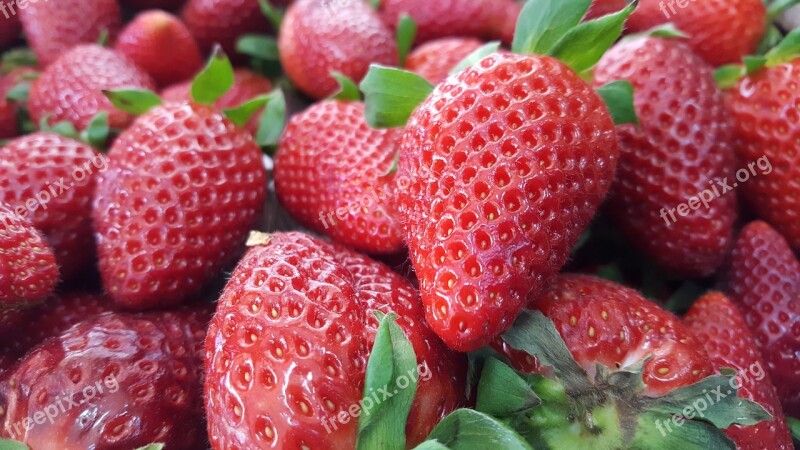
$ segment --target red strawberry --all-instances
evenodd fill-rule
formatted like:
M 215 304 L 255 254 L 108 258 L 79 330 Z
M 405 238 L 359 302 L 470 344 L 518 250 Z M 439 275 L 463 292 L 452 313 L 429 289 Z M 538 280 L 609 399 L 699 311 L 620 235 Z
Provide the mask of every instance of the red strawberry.
M 193 295 L 239 255 L 249 230 L 259 215 L 266 195 L 267 179 L 260 152 L 252 136 L 209 107 L 186 103 L 172 103 L 154 109 L 137 119 L 116 141 L 109 152 L 109 168 L 99 178 L 93 213 L 99 256 L 99 266 L 105 288 L 111 298 L 120 305 L 131 308 L 145 308 L 178 303 Z
M 115 108 L 101 91 L 106 90 L 124 88 L 154 89 L 154 83 L 150 76 L 118 52 L 92 44 L 78 46 L 65 54 L 47 67 L 33 84 L 30 91 L 29 106 L 31 117 L 37 124 L 43 118 L 48 118 L 50 125 L 62 121 L 69 121 L 79 129 L 84 129 L 98 112 L 106 110 L 109 114 L 109 125 L 114 128 L 125 128 L 133 119 L 132 115 Z
M 627 80 L 634 86 L 635 105 L 640 125 L 621 125 L 617 130 L 621 155 L 609 205 L 612 218 L 631 241 L 654 261 L 670 271 L 689 277 L 703 277 L 712 274 L 724 261 L 733 239 L 733 223 L 737 217 L 736 195 L 720 185 L 730 185 L 734 181 L 735 161 L 733 128 L 721 91 L 717 88 L 712 74 L 713 68 L 692 52 L 689 46 L 677 39 L 643 37 L 621 42 L 604 55 L 596 67 L 594 78 L 596 87 L 615 80 Z
M 14 137 L 20 134 L 17 114 L 18 110 L 17 102 L 7 98 L 7 94 L 15 85 L 14 81 L 10 75 L 0 77 L 0 139 L 5 139 Z
M 57 337 L 43 343 L 22 360 L 1 389 L 7 402 L 0 415 L 3 426 L 0 432 L 6 437 L 24 442 L 34 449 L 133 449 L 155 442 L 165 443 L 166 448 L 192 450 L 204 447 L 202 416 L 202 344 L 205 334 L 206 319 L 199 313 L 178 312 L 145 315 L 141 316 L 107 313 L 76 325 Z
M 12 12 L 4 2 L 0 8 L 0 12 L 3 16 L 0 19 L 0 49 L 4 49 L 9 46 L 18 39 L 21 33 L 21 24 L 19 17 L 16 13 L 16 10 Z
M 766 448 L 778 450 L 793 450 L 791 437 L 775 389 L 769 376 L 765 371 L 766 366 L 743 317 L 730 300 L 721 293 L 711 292 L 695 302 L 685 317 L 684 322 L 697 337 L 709 354 L 715 370 L 726 367 L 735 369 L 742 383 L 738 393 L 740 397 L 747 398 L 762 405 L 773 418 L 749 427 L 734 425 L 726 430 L 726 434 L 735 441 L 739 450 L 760 450 Z
M 340 72 L 358 83 L 367 72 L 370 64 L 396 65 L 398 56 L 394 35 L 380 20 L 377 14 L 371 7 L 361 0 L 298 0 L 288 9 L 279 33 L 279 47 L 282 66 L 293 83 L 305 93 L 315 98 L 322 98 L 334 93 L 339 85 L 331 75 L 332 70 Z
M 83 0 L 69 0 L 51 1 L 28 2 L 28 7 L 18 9 L 25 36 L 29 44 L 36 54 L 39 62 L 43 66 L 48 65 L 79 44 L 97 42 L 102 33 L 109 33 L 112 42 L 121 25 L 121 14 L 117 0 L 94 0 L 90 2 Z M 87 59 L 91 59 L 91 55 L 86 55 Z
M 5 310 L 27 307 L 44 299 L 52 292 L 58 280 L 59 274 L 54 255 L 42 236 L 27 219 L 28 211 L 24 205 L 13 208 L 6 204 L 0 203 L 0 261 L 0 314 Z
M 797 86 L 797 72 L 800 68 L 800 57 L 777 66 L 764 68 L 749 76 L 744 77 L 728 94 L 728 105 L 734 119 L 738 136 L 742 142 L 737 148 L 741 159 L 753 165 L 757 163 L 760 173 L 753 171 L 757 176 L 750 177 L 741 187 L 744 197 L 760 217 L 771 224 L 787 239 L 794 249 L 800 251 L 800 199 L 797 194 L 800 190 L 800 155 L 794 135 L 800 129 L 797 125 L 798 112 L 795 103 L 800 101 L 800 97 L 795 90 Z
M 625 8 L 627 4 L 625 0 L 593 0 L 585 17 L 585 20 L 589 20 L 594 19 L 617 12 Z
M 730 297 L 741 310 L 756 339 L 787 415 L 800 417 L 800 392 L 797 388 L 800 383 L 800 316 L 800 262 L 792 252 L 784 238 L 764 222 L 752 222 L 744 228 L 738 238 L 733 252 L 727 284 Z
M 290 213 L 308 228 L 328 235 L 339 242 L 368 253 L 395 253 L 402 250 L 403 244 L 399 222 L 391 202 L 394 189 L 394 175 L 388 175 L 400 146 L 402 129 L 377 130 L 369 127 L 365 119 L 363 103 L 328 100 L 313 105 L 305 111 L 292 117 L 282 137 L 275 160 L 275 179 L 277 196 Z
M 196 74 L 203 66 L 204 61 L 196 42 L 187 28 L 177 17 L 160 10 L 152 10 L 140 13 L 131 21 L 121 33 L 115 45 L 115 49 L 126 56 L 153 77 L 157 84 L 163 86 L 187 80 Z
M 484 44 L 478 39 L 453 37 L 454 38 L 443 38 L 430 41 L 421 45 L 409 54 L 405 65 L 407 70 L 415 72 L 433 84 L 437 84 L 445 80 L 448 76 L 450 71 L 466 57 Z
M 420 372 L 419 384 L 406 427 L 409 447 L 424 439 L 436 423 L 459 404 L 463 390 L 465 369 L 462 357 L 447 350 L 425 324 L 417 293 L 406 280 L 386 267 L 356 253 L 297 232 L 267 236 L 267 244 L 250 249 L 233 274 L 222 295 L 206 341 L 206 407 L 209 433 L 213 448 L 220 450 L 239 448 L 310 448 L 353 449 L 357 434 L 357 420 L 341 421 L 337 419 L 362 398 L 366 365 L 374 341 L 377 323 L 371 311 L 394 312 L 400 317 L 397 322 L 412 344 L 418 361 L 427 364 Z
M 384 22 L 393 29 L 403 14 L 409 14 L 415 21 L 418 28 L 416 42 L 420 43 L 439 38 L 455 36 L 466 36 L 483 38 L 488 40 L 501 39 L 510 42 L 521 6 L 515 0 L 442 0 L 434 2 L 427 0 L 382 0 L 381 5 L 381 15 Z
M 613 121 L 599 96 L 573 71 L 550 57 L 494 54 L 439 85 L 411 117 L 402 146 L 398 175 L 398 204 L 410 253 L 420 284 L 427 320 L 449 347 L 466 352 L 487 344 L 509 327 L 529 297 L 535 296 L 564 264 L 570 250 L 606 194 L 616 166 L 617 147 Z
M 671 23 L 688 36 L 690 44 L 696 53 L 711 64 L 717 66 L 728 63 L 737 63 L 744 56 L 754 52 L 765 31 L 766 15 L 766 8 L 761 0 L 715 0 L 695 1 L 663 0 L 640 0 L 636 10 L 626 23 L 630 32 L 641 32 L 666 23 Z
M 181 11 L 180 16 L 194 37 L 204 53 L 210 52 L 213 46 L 218 43 L 222 46 L 227 55 L 236 56 L 236 42 L 241 35 L 249 33 L 262 33 L 269 29 L 269 23 L 260 10 L 258 0 L 188 0 Z
M 64 279 L 72 279 L 92 264 L 94 257 L 94 239 L 91 221 L 91 205 L 97 175 L 107 168 L 107 162 L 105 157 L 86 144 L 52 133 L 33 133 L 13 140 L 0 149 L 0 200 L 14 207 L 28 208 L 28 218 L 34 226 L 42 232 L 54 251 Z

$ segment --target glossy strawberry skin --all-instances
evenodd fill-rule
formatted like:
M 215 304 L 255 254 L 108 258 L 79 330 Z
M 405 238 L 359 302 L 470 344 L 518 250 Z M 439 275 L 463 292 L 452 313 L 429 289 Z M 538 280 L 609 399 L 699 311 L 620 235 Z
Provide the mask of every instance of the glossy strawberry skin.
M 184 24 L 176 17 L 163 11 L 154 10 L 140 13 L 123 29 L 115 45 L 115 49 L 126 56 L 132 61 L 151 75 L 158 85 L 163 86 L 187 80 L 196 74 L 203 67 L 203 57 L 194 38 Z
M 209 53 L 215 44 L 219 43 L 229 57 L 237 61 L 236 42 L 241 35 L 249 33 L 263 33 L 269 29 L 269 24 L 266 17 L 262 14 L 257 0 L 188 0 L 181 10 L 180 16 L 196 40 L 202 52 Z
M 778 450 L 791 450 L 793 447 L 790 435 L 775 387 L 766 371 L 766 367 L 754 339 L 747 326 L 743 317 L 736 307 L 725 295 L 718 292 L 710 292 L 695 302 L 683 320 L 708 352 L 715 370 L 725 367 L 736 369 L 742 384 L 738 391 L 739 397 L 746 398 L 762 405 L 773 418 L 749 427 L 734 425 L 725 430 L 727 435 L 735 441 L 739 450 L 760 450 L 766 448 Z
M 333 71 L 338 71 L 352 79 L 357 83 L 365 76 L 371 63 L 393 66 L 397 64 L 397 49 L 394 35 L 381 21 L 377 14 L 369 5 L 359 0 L 298 0 L 288 9 L 279 34 L 279 47 L 281 63 L 288 76 L 299 89 L 312 97 L 320 99 L 336 92 L 339 83 L 329 74 Z
M 743 229 L 736 242 L 727 279 L 727 293 L 740 309 L 754 335 L 782 403 L 784 411 L 788 416 L 800 417 L 800 391 L 796 390 L 800 382 L 800 361 L 797 356 L 800 352 L 800 262 L 792 252 L 784 238 L 764 222 L 757 221 L 749 224 Z
M 394 190 L 394 175 L 387 175 L 391 169 L 400 146 L 402 129 L 377 130 L 366 124 L 364 103 L 329 100 L 313 105 L 305 111 L 292 117 L 282 137 L 275 160 L 275 179 L 277 196 L 293 217 L 310 229 L 329 236 L 338 242 L 365 252 L 375 254 L 397 253 L 404 247 L 400 226 L 396 211 L 392 205 L 392 194 Z
M 206 341 L 206 409 L 212 447 L 217 450 L 240 448 L 300 448 L 304 445 L 330 449 L 354 449 L 357 432 L 357 419 L 341 422 L 334 418 L 361 400 L 366 366 L 378 323 L 371 311 L 394 312 L 399 316 L 397 322 L 411 342 L 419 361 L 428 363 L 428 376 L 421 376 L 406 428 L 409 447 L 425 438 L 438 421 L 459 404 L 463 392 L 465 367 L 463 357 L 447 350 L 425 324 L 417 293 L 407 281 L 384 266 L 356 253 L 297 232 L 271 234 L 269 243 L 250 249 L 233 274 L 222 295 Z
M 445 80 L 452 69 L 471 53 L 483 45 L 480 40 L 472 38 L 451 37 L 438 39 L 427 42 L 414 49 L 409 55 L 406 61 L 406 69 L 416 73 L 435 85 Z
M 621 42 L 605 54 L 595 68 L 594 83 L 599 86 L 615 80 L 627 80 L 633 84 L 635 105 L 640 125 L 627 124 L 617 128 L 621 156 L 608 206 L 611 218 L 630 240 L 653 261 L 670 272 L 688 277 L 704 277 L 713 274 L 727 256 L 733 239 L 733 224 L 737 216 L 736 192 L 728 192 L 718 198 L 713 192 L 722 192 L 715 180 L 727 179 L 730 184 L 735 181 L 735 139 L 732 122 L 725 106 L 724 99 L 713 78 L 713 68 L 693 53 L 690 47 L 679 40 L 644 37 Z M 698 202 L 698 207 L 682 217 L 676 208 L 705 191 L 708 207 Z
M 239 255 L 248 232 L 260 213 L 266 193 L 267 177 L 261 158 L 261 152 L 249 134 L 209 107 L 189 104 L 172 103 L 154 109 L 142 116 L 117 139 L 108 154 L 109 168 L 99 178 L 93 213 L 99 256 L 99 266 L 106 292 L 121 306 L 138 309 L 178 303 L 193 295 Z
M 94 44 L 76 46 L 47 67 L 33 84 L 30 91 L 29 106 L 31 117 L 37 124 L 46 116 L 51 125 L 61 121 L 69 121 L 79 130 L 84 129 L 98 112 L 106 110 L 109 114 L 109 123 L 112 128 L 125 128 L 133 119 L 132 115 L 114 107 L 101 91 L 126 88 L 154 89 L 155 85 L 150 76 L 118 52 L 104 48 Z
M 24 207 L 13 208 L 6 204 L 0 203 L 0 258 L 0 315 L 4 310 L 15 309 L 30 306 L 46 298 L 53 290 L 59 278 L 58 268 L 52 249 L 48 246 L 40 232 L 34 228 L 27 218 L 28 212 Z
M 603 199 L 612 180 L 618 153 L 613 123 L 602 101 L 576 74 L 556 60 L 547 57 L 494 54 L 438 86 L 412 116 L 404 136 L 398 172 L 398 207 L 411 257 L 419 280 L 428 322 L 450 348 L 468 352 L 490 342 L 509 327 L 527 300 L 536 295 L 567 260 L 569 251 Z
M 81 0 L 63 0 L 58 2 L 48 1 L 28 2 L 28 7 L 19 9 L 19 14 L 27 41 L 36 54 L 39 62 L 42 66 L 48 65 L 77 45 L 96 42 L 103 32 L 107 32 L 112 43 L 122 23 L 120 9 L 117 0 L 95 0 L 88 2 Z
M 202 384 L 202 348 L 206 323 L 205 314 L 184 312 L 142 315 L 107 313 L 77 325 L 34 349 L 17 367 L 0 389 L 6 402 L 1 419 L 3 436 L 25 442 L 32 448 L 73 450 L 90 448 L 103 449 L 133 449 L 155 442 L 166 443 L 166 448 L 191 450 L 203 447 L 202 402 L 200 391 Z M 19 424 L 27 417 L 34 417 L 34 412 L 47 410 L 55 416 L 52 423 L 46 419 L 27 430 Z M 59 399 L 64 408 L 53 413 L 51 405 L 59 405 Z M 72 406 L 66 399 L 69 394 L 77 404 Z
M 800 71 L 800 59 L 771 68 L 764 69 L 742 79 L 727 95 L 728 105 L 736 125 L 736 131 L 741 143 L 737 150 L 741 161 L 768 161 L 772 172 L 763 171 L 757 176 L 753 177 L 741 186 L 745 199 L 761 219 L 769 223 L 779 231 L 796 251 L 800 251 L 800 199 L 797 194 L 800 190 L 800 153 L 797 149 L 795 136 L 799 128 L 796 123 L 798 112 L 794 105 L 800 98 L 795 89 L 798 85 L 797 78 Z
M 36 132 L 13 140 L 0 149 L 0 200 L 15 208 L 24 207 L 31 201 L 37 206 L 29 211 L 28 218 L 35 227 L 41 231 L 54 251 L 64 279 L 71 279 L 92 265 L 94 257 L 94 239 L 91 221 L 91 206 L 97 177 L 107 166 L 106 158 L 91 147 L 78 141 L 52 133 Z M 39 199 L 47 201 L 39 203 Z
M 625 0 L 593 0 L 585 17 L 585 20 L 591 20 L 610 14 L 617 12 L 623 9 L 627 6 Z
M 689 37 L 689 43 L 696 53 L 712 65 L 717 66 L 729 63 L 740 63 L 743 56 L 754 53 L 765 31 L 766 15 L 766 8 L 761 0 L 720 0 L 690 1 L 681 6 L 681 1 L 641 0 L 626 24 L 628 32 L 642 32 L 663 24 L 671 23 Z

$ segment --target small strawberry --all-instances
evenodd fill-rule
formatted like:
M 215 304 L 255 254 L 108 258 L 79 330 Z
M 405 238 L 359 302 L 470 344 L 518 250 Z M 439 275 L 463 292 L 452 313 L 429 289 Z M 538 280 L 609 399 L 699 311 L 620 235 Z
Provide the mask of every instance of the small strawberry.
M 194 76 L 204 65 L 203 57 L 193 37 L 187 28 L 177 17 L 160 10 L 151 10 L 140 13 L 124 28 L 115 44 L 115 49 L 126 56 L 132 61 L 151 75 L 158 85 L 164 86 L 186 80 Z
M 626 7 L 626 0 L 593 0 L 589 9 L 585 17 L 585 20 L 595 19 L 606 15 L 620 11 Z
M 81 0 L 62 0 L 58 1 L 45 1 L 29 2 L 27 7 L 18 9 L 25 36 L 29 44 L 36 54 L 39 62 L 43 67 L 48 65 L 79 44 L 97 42 L 103 33 L 108 33 L 112 41 L 121 26 L 121 13 L 117 0 L 95 0 L 88 2 Z M 92 55 L 86 55 L 90 60 Z
M 426 42 L 415 49 L 410 53 L 405 64 L 406 69 L 416 73 L 435 85 L 445 80 L 453 68 L 465 58 L 484 44 L 479 39 L 470 38 L 451 37 L 438 39 Z
M 755 337 L 771 377 L 776 387 L 785 412 L 790 416 L 800 416 L 800 392 L 797 388 L 800 383 L 800 316 L 800 263 L 789 247 L 785 239 L 766 223 L 758 221 L 748 224 L 739 235 L 732 255 L 730 271 L 727 280 L 727 289 L 730 297 L 739 307 Z
M 125 128 L 133 119 L 132 115 L 114 107 L 103 94 L 103 90 L 126 88 L 136 88 L 153 89 L 155 84 L 148 74 L 118 52 L 93 44 L 76 46 L 47 67 L 33 84 L 30 91 L 29 108 L 31 117 L 37 124 L 45 118 L 51 124 L 63 121 L 70 121 L 77 129 L 84 129 L 98 112 L 105 111 L 109 114 L 108 120 L 111 128 Z
M 735 441 L 739 450 L 760 450 L 766 448 L 778 450 L 789 450 L 793 448 L 790 433 L 782 411 L 777 393 L 769 375 L 765 373 L 766 367 L 757 347 L 754 339 L 741 314 L 730 300 L 721 293 L 711 292 L 695 302 L 684 318 L 684 322 L 695 335 L 709 354 L 715 370 L 725 367 L 734 368 L 742 382 L 738 395 L 761 404 L 773 419 L 749 427 L 733 426 L 726 430 L 726 434 Z
M 33 449 L 132 449 L 156 442 L 165 443 L 165 448 L 193 450 L 204 447 L 202 398 L 200 394 L 203 365 L 202 346 L 207 318 L 205 313 L 182 311 L 143 315 L 107 313 L 76 325 L 57 337 L 44 342 L 25 357 L 0 387 L 6 402 L 0 413 L 2 436 L 23 442 Z
M 358 419 L 350 417 L 351 405 L 358 405 L 364 391 L 366 366 L 375 338 L 377 322 L 371 311 L 398 314 L 397 323 L 413 347 L 417 363 L 424 365 L 405 429 L 409 447 L 423 440 L 438 421 L 460 403 L 464 386 L 464 358 L 447 350 L 426 325 L 417 293 L 406 280 L 383 265 L 337 245 L 329 244 L 301 233 L 292 233 L 256 236 L 262 245 L 251 248 L 234 272 L 219 301 L 217 312 L 210 326 L 206 344 L 206 409 L 211 446 L 218 450 L 241 448 L 315 448 L 354 449 L 358 430 Z
M 713 68 L 692 52 L 691 48 L 679 39 L 650 37 L 640 37 L 623 41 L 606 53 L 595 68 L 594 79 L 597 86 L 616 80 L 627 80 L 633 85 L 635 104 L 640 125 L 627 124 L 617 128 L 621 156 L 609 203 L 610 215 L 629 239 L 651 259 L 671 272 L 690 277 L 704 277 L 710 275 L 721 265 L 729 250 L 733 237 L 733 223 L 737 216 L 736 195 L 717 185 L 729 185 L 734 178 L 735 162 L 733 125 L 725 106 L 723 95 L 714 82 Z
M 696 53 L 711 64 L 717 66 L 728 63 L 739 62 L 744 56 L 754 52 L 765 31 L 766 17 L 766 8 L 761 0 L 713 0 L 697 1 L 659 0 L 640 0 L 637 9 L 631 16 L 626 25 L 630 32 L 642 32 L 663 24 L 671 23 L 688 36 L 689 42 Z
M 94 262 L 94 239 L 91 221 L 91 205 L 97 177 L 107 166 L 106 158 L 87 144 L 52 133 L 37 132 L 15 139 L 0 148 L 0 200 L 15 208 L 28 208 L 28 218 L 35 227 L 42 232 L 53 249 L 64 279 L 73 279 Z
M 29 306 L 43 300 L 51 294 L 59 278 L 58 268 L 53 253 L 38 230 L 35 229 L 27 219 L 28 211 L 24 205 L 13 208 L 6 204 L 0 203 L 0 271 L 0 316 L 6 310 L 11 310 Z M 9 320 L 3 320 L 5 326 Z
M 284 70 L 295 85 L 306 94 L 318 99 L 328 96 L 336 91 L 337 83 L 330 73 L 337 71 L 359 83 L 372 63 L 395 66 L 398 58 L 397 49 L 393 33 L 383 24 L 375 11 L 363 0 L 299 0 L 289 7 L 280 30 L 279 39 L 280 58 Z
M 269 24 L 265 16 L 261 13 L 258 0 L 187 0 L 179 15 L 198 43 L 202 52 L 206 53 L 210 51 L 215 44 L 220 44 L 228 55 L 236 55 L 236 42 L 242 34 L 263 32 L 269 29 Z
M 364 118 L 364 103 L 329 100 L 313 105 L 305 111 L 292 117 L 281 140 L 275 160 L 275 182 L 277 195 L 281 202 L 293 216 L 308 228 L 328 235 L 339 242 L 367 253 L 397 253 L 404 247 L 397 215 L 390 202 L 394 188 L 394 175 L 388 175 L 400 146 L 402 129 L 377 130 L 369 127 Z

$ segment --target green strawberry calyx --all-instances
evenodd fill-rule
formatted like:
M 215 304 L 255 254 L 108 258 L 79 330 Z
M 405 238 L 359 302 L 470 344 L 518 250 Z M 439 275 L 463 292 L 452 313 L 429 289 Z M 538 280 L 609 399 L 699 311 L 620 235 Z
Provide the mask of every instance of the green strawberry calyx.
M 408 55 L 413 45 L 417 31 L 417 23 L 407 14 L 402 14 L 398 21 L 396 34 L 396 38 L 398 54 L 398 67 L 404 67 Z
M 99 150 L 104 150 L 109 136 L 117 130 L 111 130 L 109 124 L 107 111 L 100 111 L 92 118 L 86 128 L 79 132 L 72 123 L 68 121 L 59 122 L 51 125 L 49 121 L 50 117 L 49 115 L 42 117 L 39 124 L 39 131 L 58 134 L 68 138 L 80 141 L 86 143 Z
M 764 68 L 769 68 L 778 66 L 789 62 L 795 59 L 800 53 L 800 29 L 795 29 L 788 34 L 778 44 L 763 55 L 745 56 L 742 64 L 730 64 L 719 67 L 714 73 L 715 80 L 720 88 L 725 89 L 729 89 L 738 83 L 743 77 L 754 74 Z

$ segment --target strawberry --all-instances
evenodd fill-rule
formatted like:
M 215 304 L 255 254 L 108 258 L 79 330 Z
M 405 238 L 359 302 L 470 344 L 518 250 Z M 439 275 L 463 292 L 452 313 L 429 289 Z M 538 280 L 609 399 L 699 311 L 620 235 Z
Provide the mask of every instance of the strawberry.
M 10 74 L 0 77 L 0 139 L 5 139 L 14 137 L 20 134 L 17 114 L 18 110 L 17 102 L 6 97 L 15 84 Z
M 121 32 L 114 48 L 132 61 L 151 75 L 158 85 L 163 86 L 187 80 L 196 74 L 203 66 L 204 61 L 196 42 L 187 28 L 177 17 L 160 10 L 151 10 L 140 13 Z
M 733 223 L 737 216 L 736 195 L 723 187 L 734 181 L 735 147 L 733 128 L 722 93 L 714 83 L 713 68 L 692 52 L 691 48 L 679 39 L 640 37 L 623 41 L 606 53 L 595 68 L 594 79 L 597 86 L 619 79 L 630 81 L 634 88 L 635 105 L 640 125 L 621 125 L 617 130 L 621 155 L 609 205 L 610 216 L 627 237 L 651 259 L 667 270 L 688 277 L 704 277 L 712 274 L 724 261 L 733 239 Z
M 712 65 L 718 66 L 723 64 L 739 62 L 742 57 L 755 51 L 765 31 L 766 15 L 766 8 L 761 0 L 715 0 L 697 1 L 659 0 L 640 0 L 636 10 L 627 22 L 627 29 L 632 32 L 642 32 L 662 24 L 671 23 L 688 36 L 689 42 L 694 51 Z
M 383 0 L 380 7 L 382 20 L 390 27 L 395 27 L 403 14 L 408 14 L 418 24 L 416 43 L 422 43 L 435 39 L 454 36 L 475 37 L 491 40 L 500 39 L 510 43 L 521 6 L 515 0 L 445 0 L 434 2 L 426 0 Z
M 405 429 L 409 447 L 420 442 L 440 419 L 457 406 L 463 393 L 465 368 L 463 357 L 448 351 L 425 324 L 417 293 L 406 280 L 383 265 L 337 245 L 329 244 L 298 232 L 256 236 L 262 245 L 251 248 L 235 270 L 222 294 L 206 340 L 206 410 L 212 447 L 219 450 L 238 448 L 313 448 L 354 449 L 358 430 L 357 419 L 338 420 L 361 400 L 364 389 L 366 364 L 375 338 L 377 322 L 371 311 L 394 312 L 399 316 L 397 323 L 409 340 L 427 376 L 421 376 Z
M 0 200 L 16 208 L 28 208 L 28 218 L 35 227 L 41 231 L 53 249 L 64 279 L 72 279 L 92 264 L 94 256 L 94 239 L 91 221 L 91 206 L 97 175 L 108 167 L 105 157 L 89 146 L 80 142 L 57 134 L 39 132 L 26 135 L 11 141 L 0 149 L 0 176 L 2 188 Z
M 99 267 L 107 294 L 118 304 L 128 308 L 146 308 L 179 303 L 193 295 L 239 255 L 248 231 L 259 215 L 266 195 L 267 177 L 261 158 L 261 152 L 251 135 L 235 126 L 229 119 L 205 105 L 185 103 L 170 103 L 155 108 L 138 118 L 115 142 L 108 154 L 108 169 L 99 177 L 93 212 L 99 257 Z
M 744 197 L 760 218 L 768 222 L 786 238 L 795 250 L 800 250 L 800 198 L 796 195 L 800 188 L 800 157 L 793 134 L 799 129 L 794 118 L 798 112 L 793 103 L 800 100 L 794 89 L 797 85 L 796 73 L 800 68 L 800 57 L 777 65 L 765 67 L 741 79 L 728 93 L 728 106 L 734 120 L 737 134 L 741 142 L 737 149 L 740 159 L 757 163 L 761 173 L 752 177 L 741 186 Z
M 42 66 L 48 65 L 79 44 L 97 42 L 103 33 L 108 33 L 112 41 L 121 26 L 121 13 L 117 0 L 95 0 L 88 2 L 81 0 L 62 0 L 58 1 L 45 1 L 29 2 L 27 7 L 19 9 L 20 18 L 27 41 L 36 54 L 39 62 Z M 86 55 L 90 59 L 92 55 Z
M 731 259 L 731 267 L 726 281 L 728 294 L 741 310 L 751 330 L 762 353 L 768 371 L 776 387 L 785 412 L 790 416 L 800 416 L 800 392 L 797 388 L 800 383 L 800 360 L 796 357 L 800 352 L 800 262 L 792 252 L 784 238 L 764 222 L 757 221 L 749 224 L 743 229 L 736 242 Z
M 589 9 L 586 15 L 585 20 L 595 19 L 609 14 L 617 12 L 625 8 L 626 4 L 625 0 L 593 0 Z
M 448 76 L 450 71 L 465 58 L 484 44 L 480 40 L 469 38 L 451 37 L 433 40 L 425 43 L 416 48 L 409 55 L 405 65 L 407 69 L 420 75 L 434 85 L 444 81 Z
M 228 55 L 236 55 L 236 42 L 242 34 L 263 32 L 269 28 L 269 23 L 260 10 L 258 0 L 188 0 L 180 12 L 180 17 L 195 38 L 203 53 L 208 53 L 215 44 L 220 44 Z
M 103 314 L 91 320 L 77 324 L 57 337 L 44 342 L 24 358 L 0 388 L 7 402 L 0 415 L 3 427 L 0 432 L 6 437 L 21 441 L 34 449 L 57 448 L 67 450 L 94 448 L 134 449 L 155 442 L 165 443 L 166 448 L 192 450 L 203 447 L 201 386 L 202 382 L 202 344 L 205 334 L 206 317 L 204 313 L 184 311 L 136 316 L 112 313 Z
M 306 227 L 328 235 L 338 242 L 368 253 L 396 253 L 404 248 L 398 218 L 390 202 L 393 190 L 394 175 L 388 175 L 400 145 L 402 129 L 377 130 L 370 128 L 364 118 L 364 103 L 328 100 L 313 105 L 305 111 L 292 117 L 281 140 L 275 160 L 275 181 L 277 196 L 289 212 Z
M 70 121 L 77 129 L 85 129 L 97 112 L 106 111 L 109 115 L 108 120 L 111 128 L 124 128 L 134 119 L 131 115 L 114 107 L 103 94 L 103 90 L 123 88 L 135 88 L 154 89 L 154 83 L 150 76 L 120 53 L 92 44 L 76 46 L 47 67 L 31 87 L 29 102 L 30 116 L 37 123 L 46 118 L 51 124 L 63 121 Z
M 295 85 L 306 94 L 319 99 L 334 93 L 339 83 L 330 75 L 335 70 L 358 82 L 364 77 L 371 63 L 395 65 L 398 59 L 397 48 L 392 32 L 383 24 L 375 11 L 362 0 L 337 0 L 334 4 L 329 0 L 298 0 L 288 9 L 279 33 L 279 47 L 281 63 L 286 73 Z
M 772 415 L 772 419 L 749 427 L 742 427 L 735 425 L 726 430 L 726 434 L 735 441 L 739 450 L 758 450 L 766 448 L 778 450 L 791 450 L 793 447 L 788 427 L 783 414 L 777 394 L 769 376 L 765 371 L 765 364 L 744 319 L 733 303 L 721 293 L 711 292 L 695 302 L 683 320 L 708 352 L 715 370 L 725 367 L 735 368 L 742 384 L 738 394 L 760 404 Z
M 53 290 L 59 278 L 58 268 L 52 251 L 42 236 L 27 219 L 28 211 L 25 206 L 12 207 L 0 202 L 0 252 L 3 256 L 0 260 L 0 315 L 4 315 L 3 311 L 16 309 L 37 303 L 47 297 Z M 9 318 L 2 320 L 4 326 L 8 324 Z

